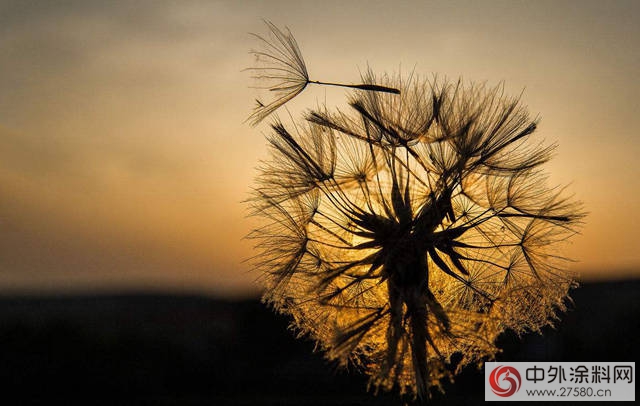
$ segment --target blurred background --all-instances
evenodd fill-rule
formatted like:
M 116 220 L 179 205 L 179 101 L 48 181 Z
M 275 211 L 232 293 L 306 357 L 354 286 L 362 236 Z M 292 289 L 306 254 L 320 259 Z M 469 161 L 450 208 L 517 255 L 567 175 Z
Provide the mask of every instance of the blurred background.
M 241 202 L 247 198 L 258 161 L 265 158 L 266 123 L 254 128 L 245 123 L 257 94 L 246 68 L 254 63 L 247 51 L 257 43 L 248 33 L 266 33 L 262 18 L 291 29 L 301 48 L 313 80 L 356 82 L 368 66 L 377 72 L 403 72 L 496 85 L 504 81 L 506 93 L 520 95 L 533 116 L 540 115 L 539 139 L 559 143 L 555 159 L 547 166 L 552 183 L 567 184 L 590 213 L 582 232 L 563 253 L 576 260 L 570 269 L 580 274 L 582 286 L 574 292 L 572 309 L 545 336 L 503 337 L 503 360 L 629 361 L 637 359 L 640 252 L 636 236 L 640 204 L 638 129 L 640 125 L 640 34 L 638 1 L 553 1 L 343 2 L 251 1 L 0 1 L 0 387 L 33 400 L 77 396 L 87 389 L 100 399 L 167 404 L 391 404 L 398 399 L 365 395 L 367 381 L 356 373 L 343 373 L 313 352 L 313 343 L 295 339 L 285 320 L 259 303 L 260 288 L 245 261 L 254 251 L 245 236 L 255 224 Z M 289 106 L 293 116 L 316 104 L 346 107 L 346 93 L 340 89 L 310 87 Z M 439 401 L 480 402 L 484 398 L 481 371 L 466 371 Z

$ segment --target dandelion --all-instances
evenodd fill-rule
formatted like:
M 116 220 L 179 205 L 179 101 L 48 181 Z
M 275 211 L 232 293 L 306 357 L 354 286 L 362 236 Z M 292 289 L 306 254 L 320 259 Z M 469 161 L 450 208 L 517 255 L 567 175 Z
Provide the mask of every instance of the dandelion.
M 478 364 L 499 352 L 494 341 L 507 328 L 516 332 L 538 331 L 556 318 L 556 313 L 565 309 L 565 298 L 574 281 L 565 269 L 567 260 L 557 253 L 561 243 L 574 234 L 583 217 L 580 205 L 566 196 L 563 188 L 548 187 L 542 167 L 551 157 L 554 146 L 531 141 L 539 120 L 531 118 L 518 98 L 505 97 L 502 86 L 488 88 L 484 86 L 418 78 L 384 77 L 379 80 L 370 71 L 362 80 L 401 90 L 399 94 L 355 90 L 349 101 L 350 110 L 331 112 L 326 108 L 310 112 L 291 129 L 276 120 L 269 135 L 270 159 L 262 164 L 251 202 L 254 214 L 265 220 L 262 226 L 251 233 L 260 251 L 253 260 L 265 286 L 264 301 L 290 317 L 297 331 L 314 339 L 330 359 L 359 367 L 369 375 L 371 387 L 422 398 L 467 365 Z
M 265 84 L 259 88 L 270 90 L 274 95 L 273 100 L 266 104 L 256 99 L 256 105 L 248 120 L 254 126 L 287 102 L 302 92 L 308 84 L 313 84 L 345 87 L 371 91 L 398 93 L 398 89 L 371 84 L 357 84 L 353 85 L 310 80 L 305 63 L 297 43 L 288 29 L 284 32 L 277 28 L 272 22 L 264 21 L 270 31 L 270 38 L 266 39 L 258 34 L 253 34 L 260 42 L 262 48 L 249 51 L 255 56 L 258 65 L 248 69 L 255 72 L 253 78 Z

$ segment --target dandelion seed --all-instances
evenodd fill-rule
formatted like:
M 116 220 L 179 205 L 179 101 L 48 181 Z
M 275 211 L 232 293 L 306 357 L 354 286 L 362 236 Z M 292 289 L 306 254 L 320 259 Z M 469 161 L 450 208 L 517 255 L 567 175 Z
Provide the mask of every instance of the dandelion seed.
M 566 259 L 558 255 L 558 245 L 575 233 L 583 217 L 580 204 L 565 197 L 563 189 L 548 187 L 541 169 L 550 158 L 553 147 L 530 142 L 538 121 L 530 118 L 519 99 L 504 96 L 502 87 L 488 89 L 482 86 L 395 77 L 378 81 L 386 87 L 401 89 L 399 94 L 356 90 L 350 100 L 351 112 L 313 111 L 291 131 L 277 121 L 268 139 L 272 156 L 261 167 L 252 201 L 253 213 L 267 221 L 250 235 L 259 242 L 254 264 L 265 286 L 264 301 L 291 317 L 294 328 L 316 340 L 329 359 L 358 365 L 369 375 L 372 387 L 423 397 L 464 366 L 492 358 L 498 350 L 494 344 L 499 334 L 508 329 L 520 333 L 537 330 L 553 321 L 575 282 L 565 269 Z M 364 83 L 377 83 L 376 77 L 370 72 L 364 78 Z
M 376 92 L 399 93 L 399 89 L 376 85 L 372 83 L 358 84 L 343 84 L 310 80 L 305 63 L 297 43 L 289 30 L 282 31 L 269 21 L 265 21 L 270 33 L 269 40 L 257 34 L 251 34 L 259 40 L 262 48 L 249 51 L 255 58 L 257 66 L 250 68 L 255 73 L 253 77 L 263 84 L 259 88 L 268 90 L 274 94 L 272 101 L 266 104 L 259 101 L 248 119 L 252 125 L 256 125 L 280 107 L 301 93 L 308 84 L 313 84 L 344 87 Z

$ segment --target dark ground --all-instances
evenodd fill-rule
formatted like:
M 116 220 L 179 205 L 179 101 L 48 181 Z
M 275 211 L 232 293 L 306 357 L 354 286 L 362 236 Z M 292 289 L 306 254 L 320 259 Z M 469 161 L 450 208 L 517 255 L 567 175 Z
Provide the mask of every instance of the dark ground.
M 196 296 L 126 295 L 44 297 L 0 297 L 0 404 L 51 404 L 57 399 L 65 404 L 258 405 L 402 405 L 401 401 L 390 395 L 376 397 L 366 392 L 366 379 L 359 374 L 339 371 L 313 351 L 313 344 L 306 340 L 296 340 L 287 328 L 288 320 L 275 314 L 255 300 L 229 301 Z M 520 338 L 507 334 L 499 340 L 504 351 L 497 359 L 508 361 L 637 361 L 640 342 L 640 280 L 583 285 L 572 293 L 576 307 L 564 315 L 556 330 L 547 329 L 543 336 L 533 334 Z M 453 385 L 447 386 L 447 397 L 435 396 L 434 404 L 480 404 L 484 398 L 483 372 L 471 369 L 464 372 Z

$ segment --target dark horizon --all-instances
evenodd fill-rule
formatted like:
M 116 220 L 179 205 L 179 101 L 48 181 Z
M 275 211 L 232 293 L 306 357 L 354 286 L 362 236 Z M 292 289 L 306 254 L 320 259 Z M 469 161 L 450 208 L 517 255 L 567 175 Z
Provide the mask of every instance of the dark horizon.
M 4 289 L 0 295 L 0 299 L 13 297 L 18 298 L 55 298 L 78 297 L 133 296 L 198 296 L 208 298 L 231 301 L 260 300 L 262 294 L 261 287 L 256 283 L 253 288 L 240 291 L 233 290 L 226 292 L 206 288 L 157 286 L 146 286 L 142 284 L 124 284 L 118 287 L 110 286 L 102 286 L 76 287 L 65 289 L 57 287 L 48 289 L 36 288 L 26 289 L 22 288 Z M 573 292 L 585 285 L 606 283 L 633 282 L 640 280 L 640 273 L 629 267 L 616 269 L 612 274 L 598 274 L 594 271 L 590 271 L 587 278 L 576 278 L 577 286 L 569 292 Z
M 93 392 L 99 401 L 108 402 L 181 405 L 226 404 L 293 405 L 402 404 L 394 394 L 386 394 L 376 397 L 366 391 L 366 377 L 354 371 L 340 371 L 316 352 L 310 339 L 295 339 L 295 334 L 287 328 L 288 318 L 276 314 L 256 299 L 237 300 L 185 294 L 179 295 L 119 293 L 121 294 L 35 297 L 17 296 L 0 298 L 0 345 L 3 361 L 0 365 L 0 378 L 6 385 L 6 396 L 21 395 L 25 405 L 46 399 L 63 398 L 72 403 L 84 401 L 83 394 Z M 555 328 L 546 327 L 541 335 L 531 333 L 519 338 L 510 333 L 502 335 L 497 343 L 504 351 L 496 359 L 508 361 L 627 361 L 637 359 L 640 354 L 634 340 L 640 333 L 640 279 L 621 281 L 584 284 L 572 294 L 574 304 L 560 319 Z M 434 404 L 481 404 L 484 400 L 482 372 L 467 367 L 454 384 L 446 385 L 446 396 L 436 395 Z

